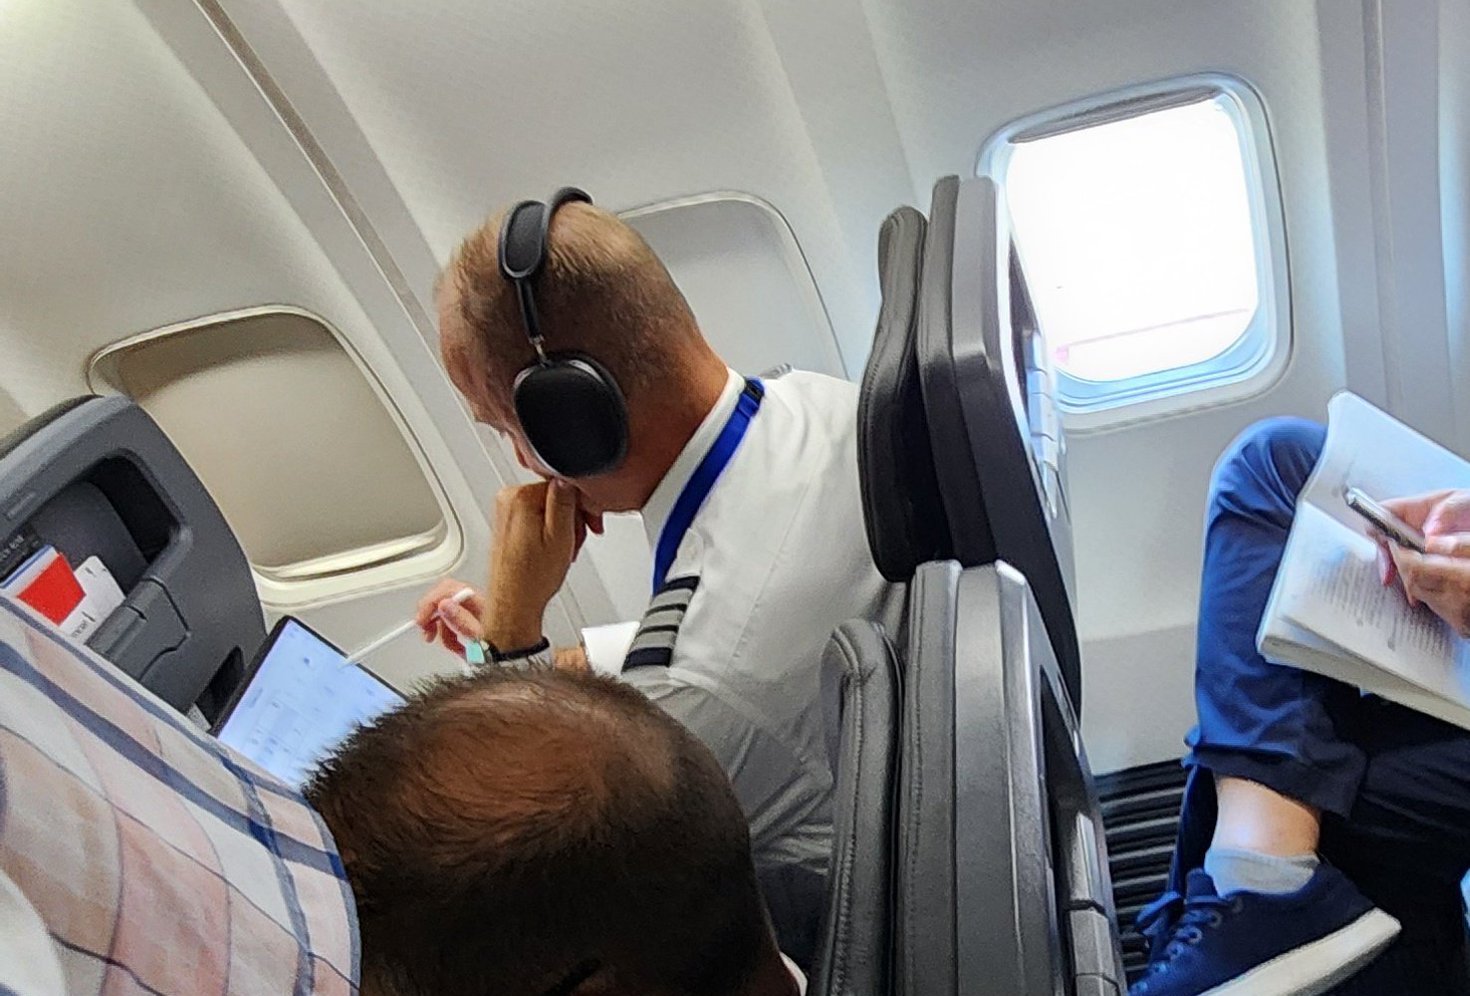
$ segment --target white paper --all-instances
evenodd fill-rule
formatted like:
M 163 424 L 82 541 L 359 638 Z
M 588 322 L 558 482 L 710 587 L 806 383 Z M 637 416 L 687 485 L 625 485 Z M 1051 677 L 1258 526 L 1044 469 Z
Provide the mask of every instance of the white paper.
M 1470 488 L 1470 463 L 1351 393 L 1341 391 L 1329 403 L 1329 432 L 1323 453 L 1297 504 L 1314 504 L 1329 516 L 1368 539 L 1372 534 L 1364 519 L 1346 506 L 1344 495 L 1348 487 L 1358 487 L 1370 497 L 1380 501 L 1454 488 Z
M 1338 647 L 1426 690 L 1470 705 L 1470 682 L 1466 681 L 1464 645 L 1429 609 L 1411 607 L 1398 587 L 1384 588 L 1378 575 L 1375 544 L 1339 526 L 1314 506 L 1300 506 L 1295 527 L 1292 584 L 1281 601 L 1280 610 L 1285 617 L 1312 632 L 1324 634 Z
M 585 628 L 581 633 L 589 662 L 594 671 L 614 676 L 621 675 L 624 661 L 640 626 L 639 620 Z
M 86 596 L 92 600 L 94 610 L 99 614 L 99 621 L 104 619 L 123 604 L 124 595 L 112 574 L 96 555 L 86 559 L 75 571 L 75 575 Z
M 123 593 L 110 572 L 98 557 L 92 556 L 75 569 L 74 574 L 83 591 L 83 597 L 59 627 L 67 636 L 83 642 L 123 601 Z
M 52 545 L 46 545 L 37 551 L 5 581 L 0 591 L 8 595 L 17 596 L 45 571 L 60 554 Z
M 1355 396 L 1343 392 L 1331 401 L 1328 440 L 1317 466 L 1298 500 L 1293 526 L 1258 639 L 1263 655 L 1276 662 L 1313 670 L 1459 724 L 1470 726 L 1470 646 L 1426 608 L 1411 608 L 1399 586 L 1384 588 L 1378 575 L 1376 544 L 1366 523 L 1344 503 L 1345 489 L 1356 486 L 1380 500 L 1470 485 L 1470 464 Z

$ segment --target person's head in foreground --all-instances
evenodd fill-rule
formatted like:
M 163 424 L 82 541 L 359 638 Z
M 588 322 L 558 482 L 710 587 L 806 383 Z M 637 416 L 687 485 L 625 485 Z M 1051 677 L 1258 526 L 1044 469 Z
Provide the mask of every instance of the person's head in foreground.
M 441 681 L 351 737 L 314 777 L 306 792 L 336 839 L 358 907 L 362 944 L 362 990 L 366 996 L 541 996 L 547 994 L 682 996 L 795 996 L 795 983 L 781 961 L 756 883 L 745 819 L 717 762 L 701 743 L 639 693 L 609 678 L 550 670 L 487 669 L 476 676 Z

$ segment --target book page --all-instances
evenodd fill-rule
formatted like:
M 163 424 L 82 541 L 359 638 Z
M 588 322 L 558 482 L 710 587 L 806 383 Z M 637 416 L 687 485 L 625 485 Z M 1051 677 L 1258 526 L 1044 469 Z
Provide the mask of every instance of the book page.
M 1327 441 L 1321 458 L 1298 503 L 1313 505 L 1366 539 L 1372 535 L 1365 521 L 1345 505 L 1344 495 L 1347 488 L 1357 487 L 1376 500 L 1406 497 L 1449 488 L 1470 488 L 1470 463 L 1349 392 L 1340 392 L 1330 401 Z
M 1427 608 L 1411 608 L 1398 587 L 1384 588 L 1378 576 L 1375 543 L 1342 525 L 1314 505 L 1298 506 L 1288 557 L 1284 561 L 1276 610 L 1283 618 L 1330 641 L 1346 652 L 1420 688 L 1470 705 L 1470 683 L 1467 679 L 1465 643 Z M 1370 682 L 1364 687 L 1395 697 Z

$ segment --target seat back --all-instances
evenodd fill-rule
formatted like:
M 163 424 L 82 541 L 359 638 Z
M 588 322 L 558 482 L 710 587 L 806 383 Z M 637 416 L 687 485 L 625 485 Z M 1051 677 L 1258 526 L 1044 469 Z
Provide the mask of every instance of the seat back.
M 862 380 L 858 411 L 859 463 L 867 536 L 876 566 L 889 581 L 906 583 L 922 563 L 952 556 L 944 504 L 940 494 L 920 383 L 916 342 L 917 298 L 921 275 L 926 224 L 922 214 L 906 206 L 891 213 L 880 229 L 878 258 L 882 301 L 873 345 Z
M 955 558 L 968 567 L 1003 559 L 1022 573 L 1030 583 L 1073 702 L 1081 704 L 1080 654 L 1074 620 L 1074 573 L 1070 515 L 1066 502 L 1064 447 L 1050 364 L 1032 315 L 995 184 L 985 177 L 965 182 L 949 176 L 935 186 L 925 246 L 916 341 L 919 372 L 934 461 Z
M 833 854 L 827 884 L 825 912 L 809 992 L 814 996 L 889 996 L 891 981 L 891 924 L 893 847 L 900 691 L 895 650 L 880 627 L 865 621 L 852 621 L 837 629 L 823 656 L 822 688 L 835 781 L 833 812 Z
M 1099 809 L 1077 722 L 1038 611 L 1024 579 L 1005 563 L 966 569 L 951 561 L 922 567 L 910 591 L 909 642 L 904 676 L 895 915 L 895 991 L 903 996 L 1022 996 L 1058 993 L 1121 994 L 1125 986 Z
M 255 994 L 301 992 L 344 995 L 356 991 L 358 942 L 352 895 L 330 835 L 301 795 L 229 751 L 121 672 L 15 602 L 0 596 L 0 842 L 0 883 L 36 914 L 45 932 L 30 931 L 32 943 L 55 949 L 68 993 L 78 996 L 117 992 Z M 0 932 L 0 965 L 27 939 Z
M 243 676 L 244 667 L 265 638 L 263 616 L 246 556 L 210 495 L 159 426 L 136 403 L 121 397 L 76 399 L 26 424 L 0 443 L 0 550 L 24 551 L 38 542 L 53 545 L 74 569 L 95 556 L 121 589 L 124 601 L 86 637 L 89 646 L 181 712 L 197 704 L 211 722 Z

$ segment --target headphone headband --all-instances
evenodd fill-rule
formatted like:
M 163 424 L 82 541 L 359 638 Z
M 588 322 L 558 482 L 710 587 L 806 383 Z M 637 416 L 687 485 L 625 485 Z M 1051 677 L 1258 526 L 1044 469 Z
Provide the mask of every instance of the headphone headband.
M 592 203 L 589 195 L 576 187 L 562 187 L 545 203 L 533 200 L 522 201 L 511 209 L 504 224 L 499 245 L 499 264 L 503 275 L 510 281 L 534 280 L 539 275 L 545 263 L 549 239 L 549 229 L 555 213 L 568 202 Z
M 498 263 L 502 274 L 515 288 L 525 330 L 540 359 L 544 362 L 543 342 L 532 286 L 544 267 L 548 251 L 550 226 L 556 212 L 568 202 L 592 203 L 589 195 L 576 187 L 563 187 L 555 192 L 547 203 L 530 200 L 519 202 L 508 214 L 502 228 L 498 249 Z

